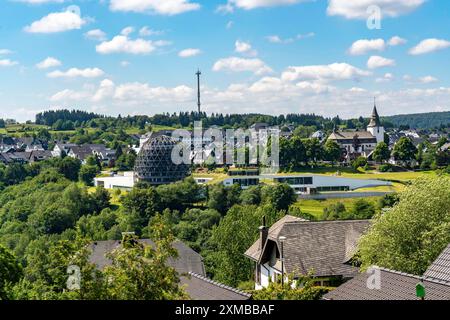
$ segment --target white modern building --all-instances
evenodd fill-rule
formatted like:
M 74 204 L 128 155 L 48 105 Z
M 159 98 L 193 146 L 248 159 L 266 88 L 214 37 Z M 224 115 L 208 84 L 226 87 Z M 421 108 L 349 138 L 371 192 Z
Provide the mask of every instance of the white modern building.
M 124 172 L 121 174 L 114 175 L 107 177 L 102 177 L 94 178 L 94 184 L 97 188 L 97 186 L 102 186 L 106 189 L 113 189 L 130 190 L 134 187 L 135 183 L 135 181 L 134 172 Z
M 362 188 L 368 188 L 382 186 L 392 186 L 392 182 L 373 179 L 361 179 L 340 177 L 308 174 L 302 175 L 270 175 L 248 176 L 236 176 L 225 179 L 222 183 L 226 186 L 231 186 L 238 183 L 243 189 L 253 186 L 258 185 L 262 182 L 288 183 L 294 190 L 298 194 L 309 194 L 319 192 L 335 192 L 350 191 Z

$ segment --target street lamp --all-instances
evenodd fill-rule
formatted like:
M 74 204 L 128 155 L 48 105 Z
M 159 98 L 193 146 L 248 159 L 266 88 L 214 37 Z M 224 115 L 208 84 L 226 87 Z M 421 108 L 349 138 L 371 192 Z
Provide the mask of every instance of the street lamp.
M 284 287 L 284 242 L 285 242 L 287 238 L 284 236 L 280 236 L 278 239 L 281 245 L 281 269 L 282 277 L 281 284 L 282 282 L 282 287 Z

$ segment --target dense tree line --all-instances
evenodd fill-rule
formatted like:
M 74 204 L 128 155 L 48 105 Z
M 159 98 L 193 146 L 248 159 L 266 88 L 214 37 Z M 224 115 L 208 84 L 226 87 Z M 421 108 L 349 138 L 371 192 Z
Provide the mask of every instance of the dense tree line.
M 443 126 L 448 128 L 450 124 L 450 111 L 445 112 L 440 112 L 424 113 L 416 114 L 398 115 L 386 117 L 382 119 L 390 122 L 396 127 L 406 126 L 409 128 L 417 128 L 428 129 L 435 128 Z
M 97 118 L 102 118 L 103 116 L 97 114 L 79 110 L 51 110 L 36 114 L 36 121 L 35 119 L 36 124 L 40 124 L 49 126 L 53 126 L 56 122 L 60 121 L 65 122 L 70 121 L 73 123 L 77 122 L 79 123 L 88 121 Z

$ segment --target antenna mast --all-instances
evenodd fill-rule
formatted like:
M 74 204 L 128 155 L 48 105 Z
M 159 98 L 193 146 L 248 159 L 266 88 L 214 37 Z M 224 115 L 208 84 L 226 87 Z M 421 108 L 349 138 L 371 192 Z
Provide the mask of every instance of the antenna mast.
M 198 112 L 200 115 L 201 111 L 201 100 L 200 83 L 200 77 L 202 73 L 201 73 L 199 69 L 196 74 L 197 76 L 198 93 Z

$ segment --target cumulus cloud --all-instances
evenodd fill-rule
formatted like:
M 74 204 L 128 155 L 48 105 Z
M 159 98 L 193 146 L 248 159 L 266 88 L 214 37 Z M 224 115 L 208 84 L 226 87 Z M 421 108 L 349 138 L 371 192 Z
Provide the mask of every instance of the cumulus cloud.
M 383 77 L 376 78 L 375 81 L 375 82 L 380 83 L 385 82 L 389 82 L 393 80 L 394 79 L 394 75 L 391 73 L 385 73 L 383 76 Z
M 25 3 L 34 4 L 38 4 L 55 3 L 62 3 L 66 0 L 16 0 L 16 1 Z
M 101 41 L 103 41 L 107 39 L 106 37 L 106 33 L 103 31 L 99 29 L 95 29 L 89 31 L 84 34 L 85 37 L 90 40 Z
M 36 64 L 36 67 L 39 69 L 47 69 L 49 68 L 61 66 L 63 64 L 58 59 L 51 57 L 47 57 L 46 59 Z
M 371 51 L 384 51 L 386 47 L 385 41 L 382 39 L 374 39 L 370 40 L 366 39 L 362 39 L 354 42 L 347 52 L 352 55 L 362 55 L 367 53 Z
M 116 35 L 113 39 L 109 41 L 105 41 L 96 46 L 96 51 L 101 54 L 126 53 L 138 55 L 141 54 L 148 54 L 156 50 L 156 46 L 150 40 L 138 39 L 134 40 L 130 39 L 127 35 Z
M 0 67 L 9 67 L 17 65 L 18 63 L 17 61 L 13 61 L 9 59 L 0 59 Z
M 146 37 L 155 35 L 156 36 L 164 34 L 164 31 L 159 30 L 155 30 L 151 29 L 147 26 L 143 26 L 139 31 L 139 35 L 142 37 Z
M 30 25 L 25 27 L 24 30 L 29 33 L 55 33 L 79 29 L 88 22 L 87 20 L 81 17 L 75 12 L 67 10 L 69 11 L 51 13 L 38 20 L 34 22 Z
M 411 49 L 410 48 L 409 54 L 414 55 L 420 55 L 430 53 L 450 47 L 450 41 L 439 39 L 433 38 L 429 38 L 431 39 L 426 39 L 422 41 L 417 45 Z
M 438 80 L 438 79 L 432 76 L 426 76 L 419 78 L 419 80 L 420 82 L 425 84 L 437 82 Z
M 398 36 L 394 36 L 388 41 L 388 45 L 391 46 L 395 46 L 402 45 L 407 43 L 407 40 L 402 38 Z
M 249 10 L 264 7 L 269 7 L 289 5 L 297 4 L 298 3 L 307 1 L 309 0 L 229 0 L 227 3 L 218 7 L 218 10 L 224 12 L 233 12 L 235 7 L 240 9 Z
M 64 71 L 57 70 L 49 73 L 48 72 L 47 77 L 52 78 L 74 78 L 78 77 L 87 78 L 95 78 L 104 75 L 104 71 L 98 68 L 88 68 L 84 69 L 72 68 L 70 70 Z
M 213 71 L 218 71 L 241 72 L 248 71 L 260 75 L 266 73 L 272 72 L 272 69 L 265 64 L 262 60 L 255 58 L 251 59 L 236 57 L 229 57 L 218 60 L 213 67 Z
M 98 89 L 92 98 L 93 101 L 97 102 L 102 100 L 113 95 L 115 87 L 115 86 L 114 82 L 108 79 L 104 79 L 103 82 L 102 80 Z
M 253 49 L 252 48 L 251 43 L 238 40 L 235 43 L 235 52 L 238 53 L 245 55 L 254 57 L 255 56 L 257 55 L 257 51 Z
M 110 0 L 110 9 L 113 11 L 134 12 L 145 13 L 149 13 L 163 15 L 168 15 L 168 16 L 180 14 L 185 12 L 192 11 L 200 9 L 200 4 L 193 2 L 189 0 L 163 0 L 165 1 L 157 0 Z
M 327 65 L 296 66 L 288 67 L 282 74 L 282 79 L 287 81 L 308 80 L 332 81 L 341 80 L 354 80 L 367 76 L 371 75 L 371 73 L 367 71 L 360 69 L 346 63 L 335 63 Z
M 395 66 L 395 60 L 389 59 L 379 56 L 372 56 L 368 59 L 367 63 L 367 67 L 370 69 L 382 68 L 383 67 Z
M 8 55 L 13 53 L 11 50 L 7 49 L 0 49 L 0 55 Z
M 288 38 L 282 38 L 278 35 L 270 35 L 266 37 L 267 40 L 272 43 L 285 44 L 291 43 L 297 41 L 295 40 L 300 40 L 316 36 L 314 32 L 308 32 L 310 33 L 303 34 L 299 34 L 294 37 Z
M 327 10 L 327 14 L 333 16 L 342 16 L 348 19 L 367 19 L 371 14 L 371 12 L 367 12 L 369 7 L 373 5 L 378 6 L 381 10 L 382 17 L 397 17 L 411 12 L 420 7 L 427 0 L 360 0 L 356 1 L 342 0 L 329 0 Z
M 198 55 L 202 53 L 203 52 L 199 49 L 193 48 L 189 48 L 187 49 L 181 50 L 178 54 L 178 56 L 184 58 L 193 57 Z

